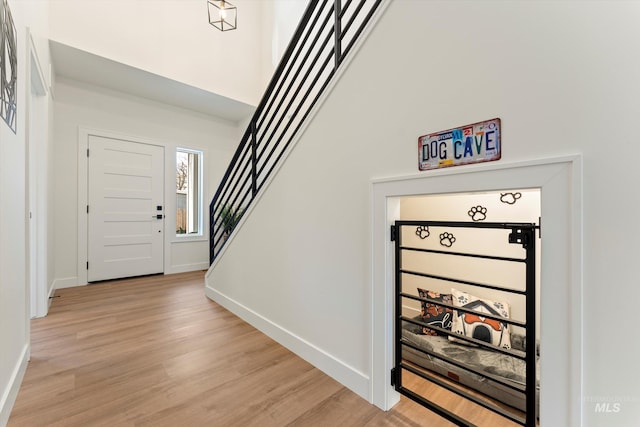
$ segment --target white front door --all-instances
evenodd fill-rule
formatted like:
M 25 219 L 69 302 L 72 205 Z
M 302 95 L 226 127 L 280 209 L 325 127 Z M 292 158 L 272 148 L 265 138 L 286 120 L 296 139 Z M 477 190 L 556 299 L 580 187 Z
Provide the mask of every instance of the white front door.
M 159 273 L 163 273 L 164 175 L 164 147 L 91 135 L 88 141 L 89 152 L 88 175 L 88 282 Z

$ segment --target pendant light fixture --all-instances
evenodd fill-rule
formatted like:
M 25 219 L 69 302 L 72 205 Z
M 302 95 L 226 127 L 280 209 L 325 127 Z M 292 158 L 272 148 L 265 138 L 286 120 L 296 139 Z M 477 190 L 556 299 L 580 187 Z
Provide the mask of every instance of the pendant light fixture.
M 208 14 L 209 23 L 213 26 L 221 31 L 235 30 L 237 27 L 237 8 L 227 1 L 223 0 L 207 0 Z

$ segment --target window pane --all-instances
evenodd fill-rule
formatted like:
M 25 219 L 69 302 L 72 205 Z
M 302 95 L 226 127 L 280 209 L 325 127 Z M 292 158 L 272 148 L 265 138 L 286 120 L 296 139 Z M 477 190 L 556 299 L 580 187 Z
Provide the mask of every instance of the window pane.
M 176 155 L 176 235 L 195 234 L 201 234 L 201 230 L 202 226 L 201 221 L 201 170 L 200 166 L 202 153 L 188 150 L 177 150 Z

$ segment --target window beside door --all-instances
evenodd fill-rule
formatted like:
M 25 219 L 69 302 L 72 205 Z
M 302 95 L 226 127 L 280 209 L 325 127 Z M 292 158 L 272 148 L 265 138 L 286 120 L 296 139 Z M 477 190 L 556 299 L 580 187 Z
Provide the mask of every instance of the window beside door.
M 176 153 L 176 236 L 191 235 L 202 235 L 202 152 L 193 150 L 177 148 Z

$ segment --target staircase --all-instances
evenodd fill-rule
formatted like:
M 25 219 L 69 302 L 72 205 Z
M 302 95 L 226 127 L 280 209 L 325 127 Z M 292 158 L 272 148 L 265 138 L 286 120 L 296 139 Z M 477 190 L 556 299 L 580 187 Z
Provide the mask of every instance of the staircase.
M 278 165 L 340 68 L 376 12 L 384 0 L 332 0 L 310 0 L 292 39 L 249 124 L 214 196 L 209 208 L 210 219 L 209 258 L 211 264 L 220 253 L 234 229 Z

